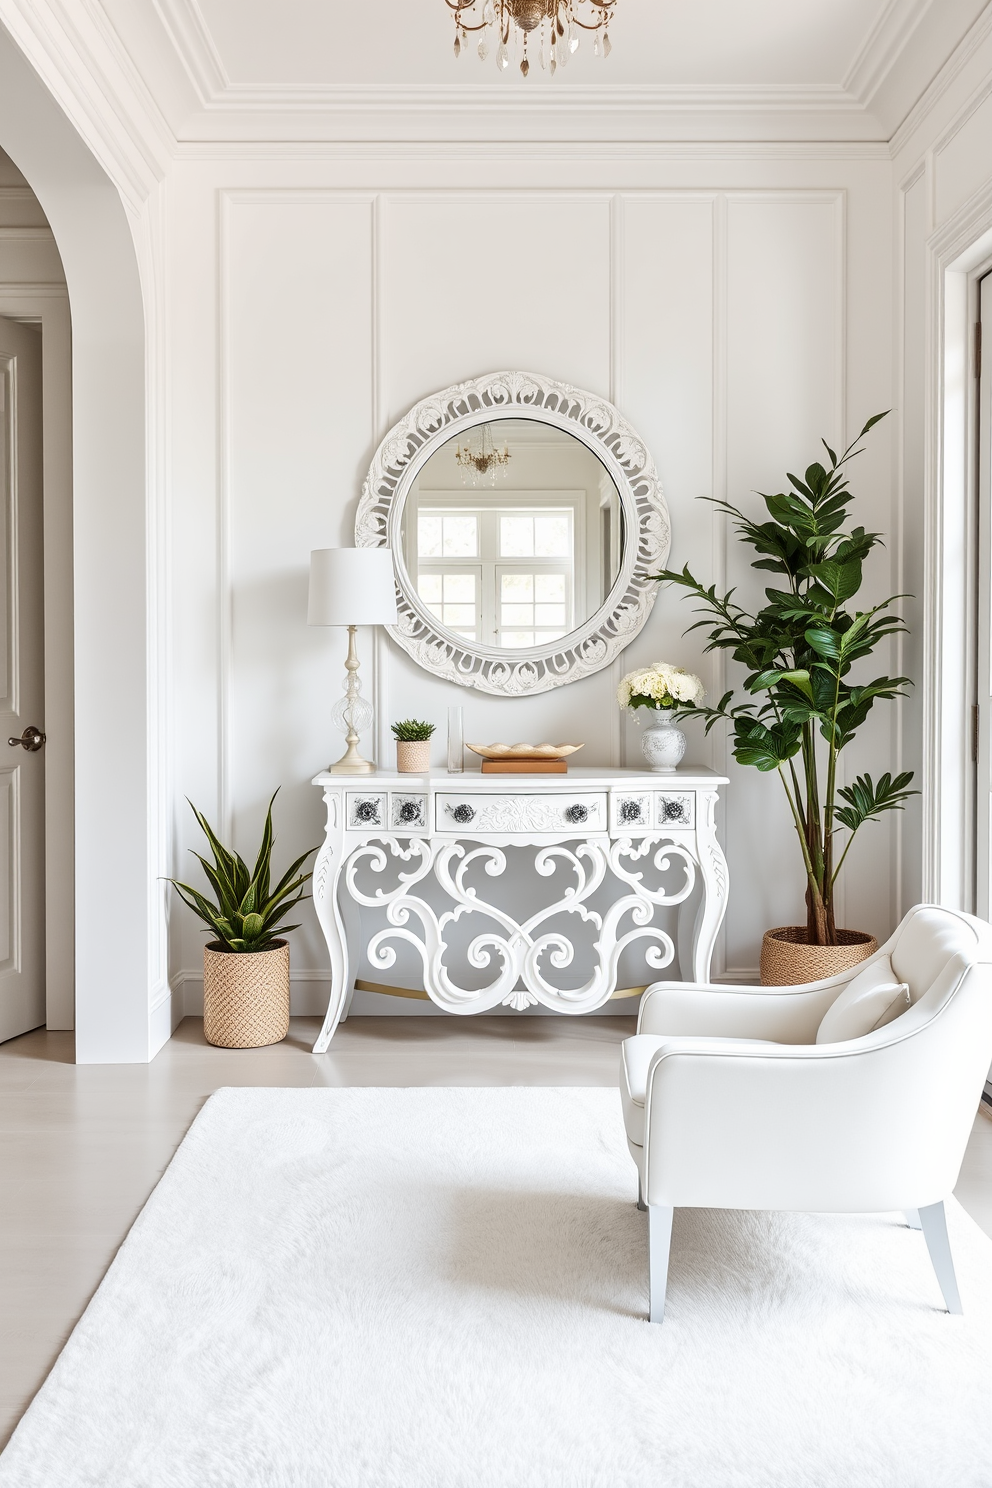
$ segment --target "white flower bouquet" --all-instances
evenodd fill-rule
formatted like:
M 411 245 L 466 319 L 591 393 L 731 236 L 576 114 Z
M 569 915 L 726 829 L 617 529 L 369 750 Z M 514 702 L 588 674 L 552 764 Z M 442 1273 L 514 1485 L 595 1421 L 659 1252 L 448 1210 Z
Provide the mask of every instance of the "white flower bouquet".
M 700 678 L 682 668 L 658 661 L 647 668 L 630 672 L 624 676 L 618 688 L 617 699 L 620 707 L 663 709 L 678 709 L 679 704 L 698 705 L 706 697 Z

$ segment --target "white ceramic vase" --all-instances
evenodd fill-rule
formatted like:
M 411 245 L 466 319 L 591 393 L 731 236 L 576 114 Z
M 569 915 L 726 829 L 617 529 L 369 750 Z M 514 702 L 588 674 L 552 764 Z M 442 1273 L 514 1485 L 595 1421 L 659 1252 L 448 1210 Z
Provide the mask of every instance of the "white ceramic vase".
M 659 773 L 673 773 L 684 756 L 687 745 L 686 735 L 674 724 L 675 709 L 659 708 L 651 711 L 651 722 L 645 727 L 642 737 L 642 750 L 650 770 Z

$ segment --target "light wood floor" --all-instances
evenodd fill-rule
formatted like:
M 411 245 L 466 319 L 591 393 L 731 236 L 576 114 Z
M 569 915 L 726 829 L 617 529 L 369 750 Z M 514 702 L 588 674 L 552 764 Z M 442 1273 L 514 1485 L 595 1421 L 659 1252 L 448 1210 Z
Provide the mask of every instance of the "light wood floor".
M 424 1017 L 416 1018 L 352 1018 L 339 1031 L 327 1055 L 309 1053 L 320 1020 L 295 1018 L 286 1042 L 260 1051 L 213 1050 L 203 1041 L 201 1020 L 187 1019 L 150 1066 L 74 1066 L 71 1035 L 39 1031 L 0 1046 L 0 1446 L 5 1441 L 63 1345 L 133 1221 L 205 1099 L 220 1086 L 505 1085 L 615 1085 L 619 1043 L 633 1029 L 633 1018 L 482 1017 L 469 1019 Z M 992 1235 L 992 1122 L 979 1115 L 956 1193 L 973 1217 Z

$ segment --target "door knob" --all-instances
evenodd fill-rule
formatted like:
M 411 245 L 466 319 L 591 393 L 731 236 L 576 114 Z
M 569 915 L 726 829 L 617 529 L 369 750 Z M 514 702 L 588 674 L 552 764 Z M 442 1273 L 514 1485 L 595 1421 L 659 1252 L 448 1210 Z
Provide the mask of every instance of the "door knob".
M 20 737 L 8 737 L 8 745 L 12 747 L 22 746 L 27 752 L 35 752 L 41 749 L 46 741 L 46 735 L 35 726 L 27 726 Z

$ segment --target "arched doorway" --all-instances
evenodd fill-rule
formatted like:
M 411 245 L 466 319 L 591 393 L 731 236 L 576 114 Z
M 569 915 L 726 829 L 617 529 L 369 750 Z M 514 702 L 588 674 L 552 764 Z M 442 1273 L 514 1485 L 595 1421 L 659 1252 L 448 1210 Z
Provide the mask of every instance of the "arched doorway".
M 74 800 L 76 1057 L 78 1062 L 135 1062 L 151 1058 L 169 1033 L 162 925 L 160 786 L 164 771 L 157 692 L 160 668 L 154 602 L 159 543 L 148 471 L 146 428 L 146 330 L 142 287 L 132 228 L 117 189 L 7 33 L 0 29 L 0 145 L 17 165 L 44 209 L 64 265 L 72 323 L 72 525 L 60 538 L 72 544 L 72 676 L 74 732 Z M 166 1027 L 156 1028 L 156 1007 L 165 1008 Z

